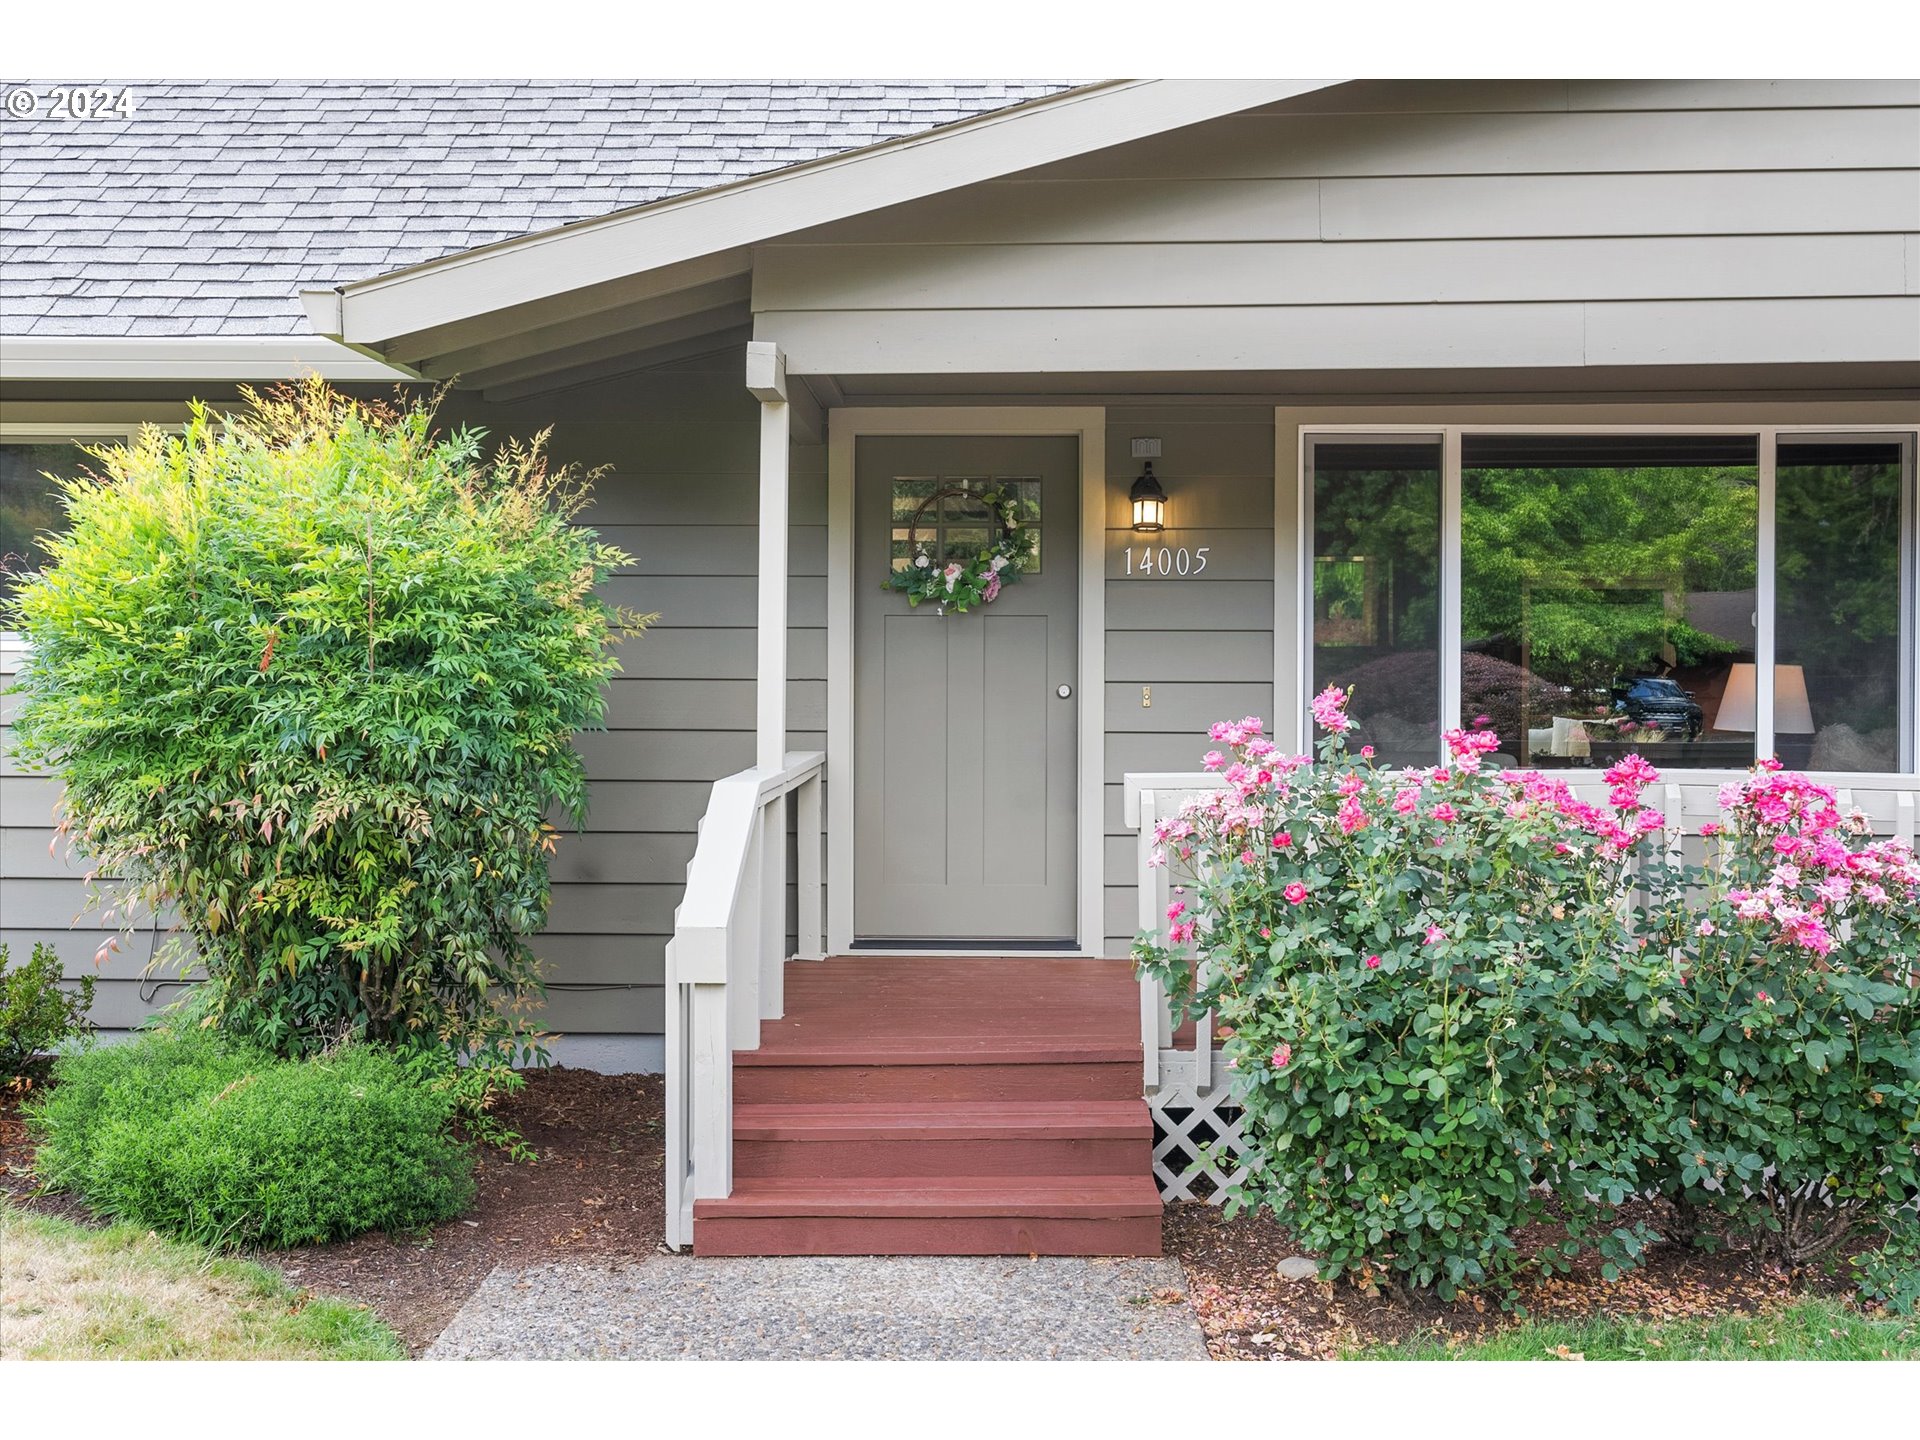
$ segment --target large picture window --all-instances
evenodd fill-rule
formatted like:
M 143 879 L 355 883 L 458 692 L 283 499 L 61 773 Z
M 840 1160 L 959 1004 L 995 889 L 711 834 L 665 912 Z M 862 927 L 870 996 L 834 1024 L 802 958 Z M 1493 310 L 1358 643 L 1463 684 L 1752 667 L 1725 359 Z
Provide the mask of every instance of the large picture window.
M 1353 687 L 1358 737 L 1390 765 L 1434 764 L 1444 726 L 1489 727 L 1501 737 L 1491 764 L 1541 769 L 1600 769 L 1638 752 L 1668 771 L 1742 769 L 1764 754 L 1806 770 L 1872 773 L 1915 768 L 1916 647 L 1914 438 L 1908 434 L 1524 432 L 1463 427 L 1428 433 L 1309 433 L 1304 446 L 1306 501 L 1311 533 L 1309 695 L 1328 684 Z

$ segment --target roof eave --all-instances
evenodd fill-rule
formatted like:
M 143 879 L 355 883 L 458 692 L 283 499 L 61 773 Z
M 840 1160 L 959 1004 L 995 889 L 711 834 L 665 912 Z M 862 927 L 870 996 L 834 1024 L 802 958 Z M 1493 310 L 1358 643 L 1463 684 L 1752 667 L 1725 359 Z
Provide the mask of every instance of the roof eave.
M 419 378 L 416 371 L 358 352 L 332 340 L 310 336 L 231 336 L 201 337 L 0 335 L 0 381 L 110 381 L 263 382 L 317 375 L 330 381 L 399 381 Z

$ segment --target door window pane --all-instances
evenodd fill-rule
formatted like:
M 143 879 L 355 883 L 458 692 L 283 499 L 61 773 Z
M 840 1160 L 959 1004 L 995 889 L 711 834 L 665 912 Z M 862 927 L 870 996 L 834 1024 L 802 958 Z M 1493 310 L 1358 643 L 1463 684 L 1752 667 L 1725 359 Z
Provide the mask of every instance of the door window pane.
M 1776 750 L 1789 767 L 1837 771 L 1891 771 L 1900 769 L 1903 725 L 1911 724 L 1912 682 L 1904 667 L 1901 533 L 1906 479 L 1900 444 L 1781 439 L 1776 455 Z
M 1754 759 L 1752 706 L 1757 566 L 1757 441 L 1751 436 L 1465 436 L 1462 454 L 1462 724 L 1495 728 L 1507 763 L 1540 768 L 1605 767 L 1636 751 L 1664 768 L 1739 768 Z
M 1039 479 L 990 476 L 947 476 L 939 477 L 898 477 L 893 480 L 891 503 L 893 525 L 890 548 L 891 567 L 898 572 L 911 566 L 917 547 L 937 561 L 973 560 L 998 537 L 998 524 L 981 497 L 988 489 L 1003 489 L 1015 503 L 1020 522 L 1032 540 L 1031 562 L 1022 573 L 1039 574 L 1042 532 Z
M 1390 441 L 1379 436 L 1313 440 L 1310 447 L 1314 546 L 1311 694 L 1330 684 L 1353 689 L 1351 746 L 1374 745 L 1378 763 L 1399 766 L 1435 764 L 1439 751 L 1438 565 L 1442 453 L 1439 440 Z

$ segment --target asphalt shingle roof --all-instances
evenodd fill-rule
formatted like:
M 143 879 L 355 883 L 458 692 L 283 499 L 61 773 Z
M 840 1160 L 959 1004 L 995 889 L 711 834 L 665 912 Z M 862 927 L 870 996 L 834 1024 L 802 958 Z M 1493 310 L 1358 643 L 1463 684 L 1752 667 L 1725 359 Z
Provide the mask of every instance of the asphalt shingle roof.
M 133 118 L 80 121 L 0 113 L 0 334 L 89 336 L 289 335 L 308 332 L 297 290 L 371 276 L 452 253 L 952 123 L 1066 88 L 1063 82 L 230 82 L 132 82 L 137 104 Z M 0 91 L 47 90 L 46 84 L 0 81 Z

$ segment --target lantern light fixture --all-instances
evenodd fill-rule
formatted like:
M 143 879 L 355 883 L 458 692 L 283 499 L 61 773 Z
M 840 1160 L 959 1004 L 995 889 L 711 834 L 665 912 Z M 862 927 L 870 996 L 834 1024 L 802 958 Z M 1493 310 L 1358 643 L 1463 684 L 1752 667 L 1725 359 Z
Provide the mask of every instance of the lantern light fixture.
M 1153 471 L 1152 461 L 1147 461 L 1143 472 L 1133 484 L 1130 493 L 1133 531 L 1145 533 L 1156 533 L 1165 529 L 1167 495 Z

